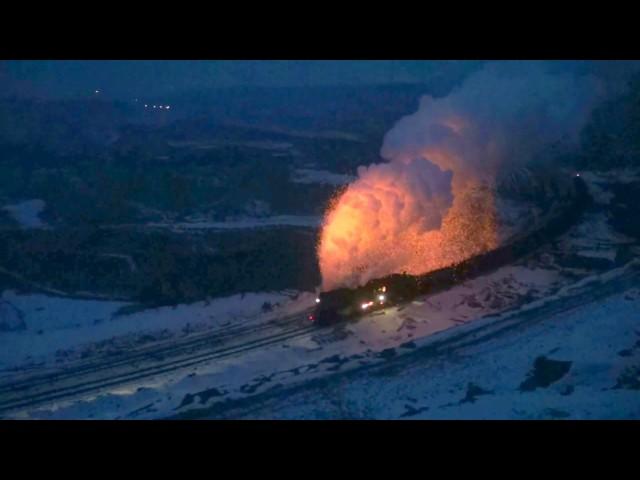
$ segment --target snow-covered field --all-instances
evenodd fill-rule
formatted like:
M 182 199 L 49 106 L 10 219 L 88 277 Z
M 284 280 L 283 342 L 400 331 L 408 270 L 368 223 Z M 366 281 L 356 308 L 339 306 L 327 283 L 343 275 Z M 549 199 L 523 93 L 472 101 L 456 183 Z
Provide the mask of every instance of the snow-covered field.
M 553 290 L 552 273 L 540 271 L 525 279 L 513 267 L 402 308 L 394 308 L 336 329 L 313 331 L 288 341 L 249 351 L 241 355 L 201 364 L 184 371 L 173 372 L 76 401 L 54 404 L 44 408 L 15 413 L 14 418 L 154 418 L 176 415 L 217 417 L 319 418 L 371 417 L 376 418 L 414 417 L 527 418 L 562 415 L 562 398 L 570 393 L 589 405 L 583 410 L 572 410 L 572 416 L 633 416 L 638 414 L 638 397 L 624 389 L 606 393 L 608 400 L 599 393 L 601 388 L 614 386 L 626 367 L 638 359 L 635 342 L 640 341 L 640 319 L 634 314 L 640 311 L 640 289 L 627 288 L 603 301 L 589 304 L 589 292 L 604 282 L 615 281 L 639 266 L 636 262 L 601 275 L 593 275 L 545 294 L 545 289 Z M 485 329 L 504 320 L 527 322 L 529 315 L 532 325 L 465 348 L 454 348 L 451 353 L 424 362 L 415 360 L 435 342 L 441 342 L 468 329 Z M 527 390 L 526 377 L 539 355 L 555 361 L 580 363 L 580 368 L 571 367 L 565 379 L 548 390 L 544 388 Z M 576 310 L 542 315 L 544 321 L 535 327 L 536 314 L 576 294 L 584 296 Z M 603 364 L 605 357 L 625 349 L 631 352 L 612 367 Z M 537 292 L 540 297 L 528 302 L 508 302 L 510 295 Z M 375 370 L 358 374 L 358 368 L 388 366 L 391 371 L 386 373 Z M 252 406 L 255 394 L 274 395 Z M 546 407 L 547 394 L 561 399 Z M 539 399 L 523 410 L 527 401 L 524 395 Z M 239 402 L 240 407 L 228 409 L 225 402 Z M 311 388 L 295 388 L 311 381 Z M 588 410 L 595 404 L 603 405 L 599 410 Z M 623 404 L 611 404 L 611 398 L 619 399 Z M 588 384 L 593 371 L 595 386 Z M 476 396 L 483 399 L 483 403 L 474 404 Z M 482 398 L 480 391 L 493 392 Z M 599 399 L 592 398 L 595 392 L 601 395 Z M 519 280 L 510 280 L 516 272 Z M 456 404 L 468 396 L 471 400 Z
M 253 217 L 241 218 L 222 222 L 210 221 L 163 223 L 151 222 L 146 224 L 146 226 L 156 228 L 164 228 L 176 231 L 195 230 L 201 230 L 205 229 L 216 230 L 229 230 L 248 229 L 278 227 L 282 226 L 305 227 L 309 227 L 314 228 L 319 226 L 321 222 L 321 217 L 315 216 L 281 215 L 276 216 L 251 218 Z
M 41 220 L 40 215 L 46 205 L 44 201 L 40 199 L 33 199 L 16 204 L 3 207 L 3 210 L 7 211 L 23 228 L 41 228 L 47 225 Z
M 346 184 L 354 181 L 356 177 L 349 175 L 334 173 L 329 171 L 306 168 L 301 168 L 296 170 L 295 171 L 292 180 L 295 183 L 311 184 L 315 183 L 319 184 L 340 185 Z
M 36 294 L 20 294 L 7 289 L 0 298 L 0 314 L 12 319 L 13 329 L 0 330 L 0 377 L 10 369 L 39 366 L 56 366 L 65 361 L 87 357 L 98 353 L 131 347 L 159 340 L 185 336 L 191 333 L 268 321 L 279 316 L 293 314 L 311 306 L 315 297 L 311 293 L 285 292 L 250 293 L 186 305 L 149 309 L 135 313 L 117 315 L 118 310 L 130 304 L 120 302 L 73 299 Z M 266 301 L 273 307 L 268 313 L 262 310 Z
M 55 403 L 12 412 L 12 418 L 159 418 L 175 416 L 218 418 L 634 418 L 640 417 L 640 320 L 639 247 L 637 241 L 611 230 L 604 208 L 608 199 L 605 184 L 595 207 L 573 229 L 532 256 L 451 289 L 332 328 L 307 329 L 302 322 L 295 335 L 255 348 L 243 348 L 260 337 L 235 338 L 223 348 L 242 347 L 242 354 L 227 355 Z M 111 350 L 127 351 L 145 341 L 171 340 L 239 325 L 260 325 L 284 316 L 300 314 L 313 305 L 314 294 L 289 292 L 255 294 L 116 316 L 123 303 L 72 300 L 4 291 L 1 304 L 15 325 L 21 320 L 25 326 L 0 333 L 0 361 L 3 369 L 16 368 L 18 373 L 27 366 L 53 367 Z M 264 301 L 281 304 L 271 311 L 263 311 Z

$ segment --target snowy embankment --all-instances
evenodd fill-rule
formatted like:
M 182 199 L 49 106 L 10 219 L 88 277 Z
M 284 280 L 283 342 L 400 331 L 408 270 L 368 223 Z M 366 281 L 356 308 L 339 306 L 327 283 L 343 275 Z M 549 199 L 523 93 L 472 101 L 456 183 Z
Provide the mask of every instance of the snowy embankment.
M 626 359 L 632 362 L 640 359 L 633 328 L 638 329 L 638 319 L 630 315 L 640 308 L 640 290 L 629 289 L 604 301 L 584 307 L 602 282 L 616 281 L 638 266 L 629 265 L 601 274 L 590 275 L 577 283 L 555 282 L 553 272 L 541 271 L 528 276 L 525 268 L 503 270 L 402 308 L 393 308 L 335 329 L 319 330 L 297 338 L 223 359 L 200 364 L 187 371 L 177 371 L 113 389 L 107 393 L 88 395 L 84 399 L 13 414 L 16 418 L 156 418 L 176 415 L 220 418 L 253 417 L 264 418 L 399 418 L 415 416 L 489 418 L 529 418 L 536 414 L 553 416 L 555 411 L 511 411 L 507 406 L 518 395 L 542 395 L 535 372 L 531 380 L 526 380 L 538 356 L 546 356 L 553 362 L 575 361 L 581 347 L 583 359 L 589 357 L 591 350 L 598 349 L 597 355 L 630 349 Z M 490 328 L 488 339 L 475 346 L 458 348 L 431 361 L 420 361 L 420 352 L 465 331 L 481 330 Z M 596 390 L 587 386 L 589 369 L 594 367 L 585 359 L 585 369 L 578 378 L 549 390 L 560 396 L 583 392 L 588 397 Z M 542 315 L 544 322 L 535 327 L 535 316 L 577 294 L 583 297 L 577 311 Z M 491 328 L 504 320 L 534 324 L 491 339 Z M 596 368 L 612 370 L 598 381 L 625 377 L 627 364 Z M 473 410 L 473 403 L 485 391 L 506 396 L 498 402 L 487 394 L 483 410 Z M 599 321 L 583 330 L 594 307 Z M 616 324 L 607 326 L 606 335 L 599 335 L 598 330 L 605 329 L 608 314 L 612 314 Z M 630 397 L 624 391 L 612 394 L 624 399 L 631 409 Z M 634 415 L 628 408 L 619 410 L 620 415 Z M 611 407 L 608 412 L 601 410 L 593 415 L 612 415 Z M 262 409 L 260 394 L 268 396 Z M 376 369 L 390 367 L 389 374 Z M 228 402 L 239 407 L 227 409 Z M 597 401 L 604 405 L 608 402 L 601 398 Z
M 40 217 L 40 216 L 46 205 L 44 201 L 39 199 L 33 199 L 16 204 L 3 207 L 20 226 L 24 228 L 42 228 L 46 226 Z
M 418 358 L 405 362 L 400 359 L 394 364 L 341 381 L 336 380 L 268 404 L 249 413 L 249 418 L 340 418 L 483 419 L 639 419 L 640 412 L 640 288 L 633 287 L 596 302 L 589 302 L 572 309 L 543 317 L 541 322 L 474 345 L 457 349 L 448 355 L 422 361 Z
M 6 328 L 0 330 L 0 375 L 6 374 L 7 370 L 31 367 L 54 367 L 64 361 L 82 358 L 98 353 L 126 349 L 150 342 L 184 336 L 193 333 L 265 322 L 280 316 L 293 314 L 311 306 L 315 297 L 310 293 L 287 292 L 251 293 L 189 304 L 149 309 L 134 313 L 118 315 L 118 311 L 129 304 L 122 302 L 60 298 L 37 294 L 19 294 L 11 290 L 3 291 L 0 300 L 0 325 L 6 324 Z

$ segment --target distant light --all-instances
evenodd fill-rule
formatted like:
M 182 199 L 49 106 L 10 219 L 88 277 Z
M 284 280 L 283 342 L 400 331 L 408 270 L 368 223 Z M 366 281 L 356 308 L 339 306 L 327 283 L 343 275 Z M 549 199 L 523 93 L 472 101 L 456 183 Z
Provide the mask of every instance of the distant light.
M 361 306 L 362 309 L 365 310 L 372 305 L 373 305 L 373 302 L 369 302 L 367 303 L 363 303 Z
M 148 104 L 145 104 L 144 107 L 147 108 L 148 106 Z
M 97 94 L 101 93 L 100 92 L 100 90 L 96 89 L 95 92 Z
M 134 99 L 135 102 L 139 102 L 138 101 L 137 97 L 136 99 Z
M 168 105 L 167 104 L 166 109 L 170 109 L 170 106 Z
M 580 173 L 576 173 L 575 177 L 576 175 L 576 177 L 580 177 Z
M 159 107 L 160 109 L 164 108 L 164 106 L 160 105 Z
M 320 303 L 320 298 L 316 298 L 315 301 L 316 303 Z
M 153 105 L 154 110 L 156 108 L 158 107 L 155 105 Z

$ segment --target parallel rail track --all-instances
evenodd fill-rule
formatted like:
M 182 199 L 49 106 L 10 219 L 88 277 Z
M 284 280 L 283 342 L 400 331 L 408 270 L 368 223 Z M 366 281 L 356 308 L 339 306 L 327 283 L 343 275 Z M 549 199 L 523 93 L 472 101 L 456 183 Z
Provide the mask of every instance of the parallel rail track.
M 16 392 L 12 384 L 3 386 L 4 390 L 0 395 L 0 416 L 17 409 L 35 406 L 44 403 L 75 397 L 93 392 L 98 393 L 103 389 L 119 385 L 123 386 L 131 382 L 182 369 L 213 360 L 227 357 L 276 344 L 289 340 L 304 336 L 316 330 L 315 326 L 297 326 L 292 328 L 235 345 L 231 345 L 211 351 L 202 352 L 162 363 L 141 368 L 135 368 L 130 364 L 130 360 L 126 360 L 124 365 L 120 361 L 118 366 L 131 367 L 126 371 L 114 375 L 109 373 L 115 367 L 112 365 L 97 369 L 85 369 L 81 372 L 74 371 L 66 373 L 66 378 L 71 378 L 79 381 L 67 386 L 47 388 L 47 384 L 62 381 L 59 377 L 52 379 L 43 378 L 36 384 L 23 386 L 19 390 L 32 390 L 43 389 L 27 395 L 10 395 Z M 95 378 L 100 373 L 106 373 L 105 378 Z
M 22 390 L 72 377 L 89 372 L 94 373 L 154 357 L 162 357 L 166 355 L 174 356 L 182 352 L 187 352 L 199 347 L 216 345 L 231 337 L 250 334 L 293 324 L 300 323 L 301 315 L 309 313 L 305 311 L 298 315 L 287 317 L 277 324 L 271 323 L 266 323 L 254 326 L 233 328 L 189 337 L 179 342 L 169 340 L 146 347 L 141 347 L 126 355 L 110 356 L 105 356 L 85 362 L 76 362 L 73 368 L 57 369 L 50 373 L 27 376 L 15 381 L 3 382 L 0 386 L 0 397 L 7 392 Z

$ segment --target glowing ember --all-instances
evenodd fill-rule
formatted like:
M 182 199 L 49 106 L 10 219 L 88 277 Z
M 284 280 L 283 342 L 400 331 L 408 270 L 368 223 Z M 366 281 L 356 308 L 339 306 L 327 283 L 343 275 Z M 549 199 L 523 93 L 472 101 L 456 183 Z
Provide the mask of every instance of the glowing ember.
M 324 289 L 329 290 L 342 285 L 361 285 L 372 279 L 396 272 L 419 274 L 456 263 L 468 257 L 495 247 L 497 242 L 494 200 L 491 190 L 472 184 L 458 194 L 443 218 L 424 223 L 425 218 L 415 218 L 404 210 L 411 209 L 412 199 L 407 191 L 398 191 L 393 195 L 388 195 L 389 189 L 368 187 L 364 193 L 357 182 L 344 192 L 326 218 L 318 249 Z M 438 212 L 440 208 L 433 208 L 430 213 Z M 403 185 L 395 183 L 394 187 L 399 188 Z M 433 202 L 426 202 L 428 206 L 433 207 Z
M 497 173 L 507 163 L 522 165 L 531 160 L 544 148 L 559 139 L 574 140 L 592 105 L 593 85 L 588 81 L 548 74 L 535 67 L 519 76 L 493 67 L 486 68 L 469 78 L 463 86 L 444 98 L 423 97 L 417 112 L 401 119 L 385 138 L 381 155 L 390 162 L 358 168 L 358 179 L 336 198 L 326 214 L 318 246 L 318 254 L 324 291 L 343 286 L 353 287 L 392 273 L 418 274 L 457 263 L 469 257 L 498 246 L 497 217 L 493 188 Z
M 342 194 L 326 217 L 319 247 L 321 269 L 326 288 L 332 288 L 341 283 L 361 283 L 406 265 L 413 254 L 407 249 L 397 248 L 398 240 L 408 240 L 440 227 L 443 219 L 442 215 L 452 204 L 451 184 L 452 172 L 442 170 L 432 163 L 422 159 L 417 159 L 406 164 L 383 164 L 359 169 L 360 178 Z

